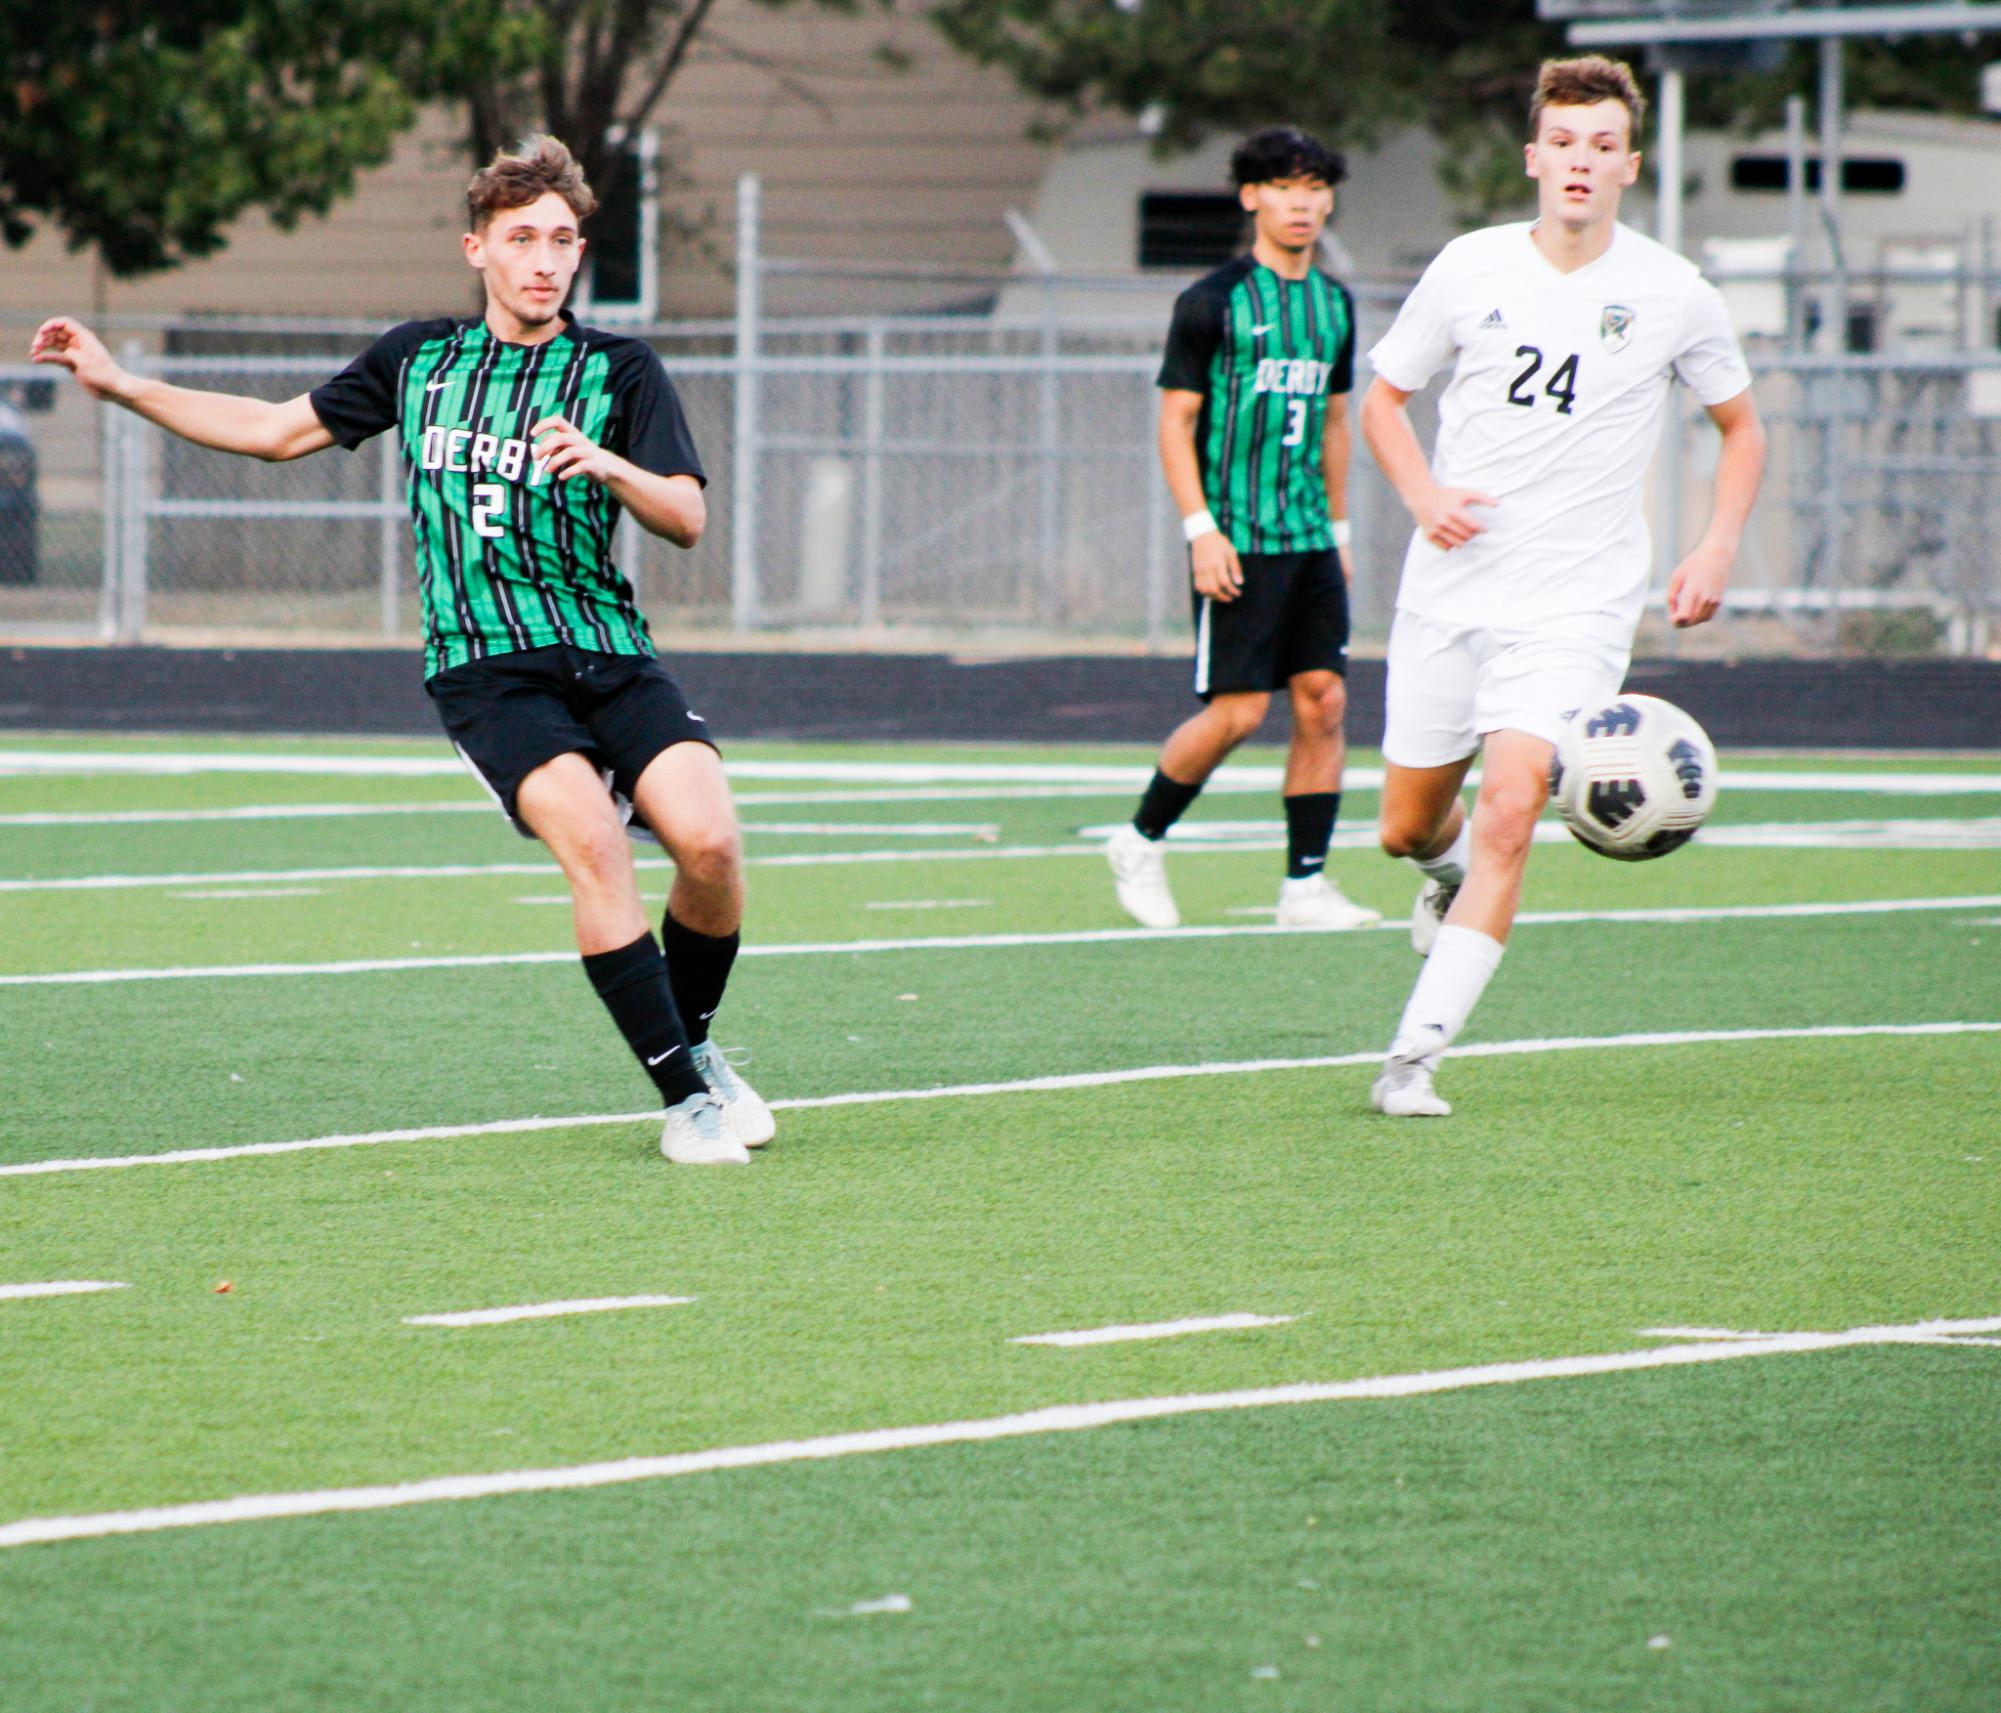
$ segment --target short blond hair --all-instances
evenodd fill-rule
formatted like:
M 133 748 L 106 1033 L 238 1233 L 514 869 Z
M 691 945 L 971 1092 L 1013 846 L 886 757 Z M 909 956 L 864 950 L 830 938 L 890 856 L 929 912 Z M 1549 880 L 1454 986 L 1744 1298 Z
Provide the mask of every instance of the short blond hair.
M 1631 68 L 1624 62 L 1594 55 L 1567 59 L 1553 59 L 1542 62 L 1529 113 L 1529 133 L 1532 141 L 1539 133 L 1542 112 L 1548 106 L 1586 106 L 1613 99 L 1627 106 L 1631 128 L 1630 141 L 1637 142 L 1647 103 Z
M 515 149 L 500 151 L 488 165 L 473 176 L 467 188 L 469 230 L 480 233 L 499 212 L 525 207 L 551 192 L 561 196 L 581 223 L 598 206 L 577 159 L 565 144 L 551 135 L 538 133 L 525 138 Z

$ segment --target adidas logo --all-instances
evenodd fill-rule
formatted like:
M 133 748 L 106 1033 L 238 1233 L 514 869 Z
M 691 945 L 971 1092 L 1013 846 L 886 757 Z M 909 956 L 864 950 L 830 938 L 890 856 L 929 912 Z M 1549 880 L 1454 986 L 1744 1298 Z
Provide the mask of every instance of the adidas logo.
M 1479 323 L 1479 330 L 1483 331 L 1497 329 L 1504 329 L 1506 325 L 1505 321 L 1499 309 L 1495 308 Z

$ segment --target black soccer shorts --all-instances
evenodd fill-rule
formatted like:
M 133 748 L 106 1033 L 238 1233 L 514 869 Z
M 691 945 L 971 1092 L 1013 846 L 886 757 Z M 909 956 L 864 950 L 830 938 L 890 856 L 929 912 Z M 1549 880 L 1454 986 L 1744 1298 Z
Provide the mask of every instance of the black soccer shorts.
M 1242 554 L 1243 589 L 1233 601 L 1223 602 L 1196 594 L 1193 599 L 1196 642 L 1193 689 L 1205 701 L 1218 693 L 1267 692 L 1283 688 L 1296 674 L 1326 670 L 1345 675 L 1350 628 L 1347 583 L 1335 549 L 1324 550 L 1274 555 Z
M 609 654 L 552 646 L 471 661 L 433 676 L 425 686 L 457 751 L 524 836 L 534 836 L 517 815 L 516 793 L 528 774 L 561 754 L 577 752 L 600 768 L 624 818 L 629 819 L 635 785 L 647 766 L 663 751 L 686 740 L 715 745 L 701 716 L 692 712 L 682 691 L 658 660 L 650 656 Z

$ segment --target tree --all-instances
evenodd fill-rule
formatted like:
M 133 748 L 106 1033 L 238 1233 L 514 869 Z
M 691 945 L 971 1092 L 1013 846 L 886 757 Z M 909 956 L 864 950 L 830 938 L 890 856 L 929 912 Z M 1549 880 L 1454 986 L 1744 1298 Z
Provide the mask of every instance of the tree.
M 90 5 L 50 5 L 47 0 L 0 0 L 0 237 L 16 247 L 45 224 L 64 231 L 72 248 L 95 246 L 112 273 L 124 276 L 162 269 L 221 248 L 227 223 L 254 206 L 288 228 L 306 213 L 323 213 L 352 186 L 357 170 L 380 162 L 417 113 L 409 86 L 442 32 L 438 13 L 462 11 L 411 0 L 176 0 L 91 0 Z
M 480 0 L 484 17 L 472 28 L 453 27 L 432 54 L 415 92 L 461 106 L 467 118 L 466 142 L 475 167 L 531 131 L 549 131 L 571 146 L 600 202 L 617 193 L 631 162 L 621 139 L 637 135 L 653 117 L 699 40 L 716 40 L 710 24 L 716 0 Z M 724 49 L 789 83 L 785 72 L 745 47 L 729 42 Z M 826 10 L 854 13 L 870 2 L 886 11 L 894 0 L 815 0 Z M 757 0 L 773 11 L 791 0 Z
M 1151 117 L 1158 151 L 1183 149 L 1214 130 L 1244 130 L 1279 122 L 1300 124 L 1337 148 L 1372 144 L 1391 126 L 1422 123 L 1441 139 L 1440 177 L 1461 218 L 1473 225 L 1522 200 L 1520 147 L 1539 62 L 1567 51 L 1563 29 L 1538 20 L 1534 0 L 942 0 L 933 17 L 949 39 L 977 59 L 1007 68 L 1025 90 L 1078 111 L 1108 107 Z M 1950 112 L 1977 111 L 1977 60 L 1952 39 L 1913 38 L 1900 42 L 1852 40 L 1847 47 L 1851 101 Z M 1813 92 L 1814 48 L 1808 43 L 1789 50 L 1781 71 L 1767 76 L 1698 75 L 1689 79 L 1691 118 L 1700 124 L 1749 126 L 1771 122 L 1788 94 Z

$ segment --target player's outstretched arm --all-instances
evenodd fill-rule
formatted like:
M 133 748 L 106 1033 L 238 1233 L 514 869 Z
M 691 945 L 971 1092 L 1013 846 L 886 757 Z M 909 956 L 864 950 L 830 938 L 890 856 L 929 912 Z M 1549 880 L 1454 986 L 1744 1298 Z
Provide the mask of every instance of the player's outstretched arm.
M 1498 500 L 1478 490 L 1442 487 L 1435 481 L 1405 408 L 1412 395 L 1378 377 L 1372 382 L 1362 407 L 1363 435 L 1380 467 L 1411 513 L 1420 533 L 1434 546 L 1447 551 L 1465 544 L 1487 527 L 1470 508 L 1498 506 Z
M 178 387 L 156 379 L 134 376 L 117 363 L 97 335 L 70 317 L 57 317 L 43 323 L 31 341 L 30 360 L 67 368 L 91 396 L 122 405 L 180 437 L 205 446 L 271 461 L 290 461 L 335 443 L 304 394 L 282 403 Z
M 1722 436 L 1711 519 L 1702 539 L 1676 569 L 1669 583 L 1667 601 L 1669 616 L 1678 629 L 1705 623 L 1719 611 L 1762 476 L 1766 453 L 1766 434 L 1749 389 L 1708 409 Z
M 529 432 L 536 459 L 546 462 L 549 475 L 560 482 L 583 477 L 604 485 L 643 528 L 684 548 L 692 548 L 699 540 L 706 526 L 706 503 L 701 484 L 690 474 L 655 474 L 594 442 L 564 418 L 552 415 L 535 424 Z

